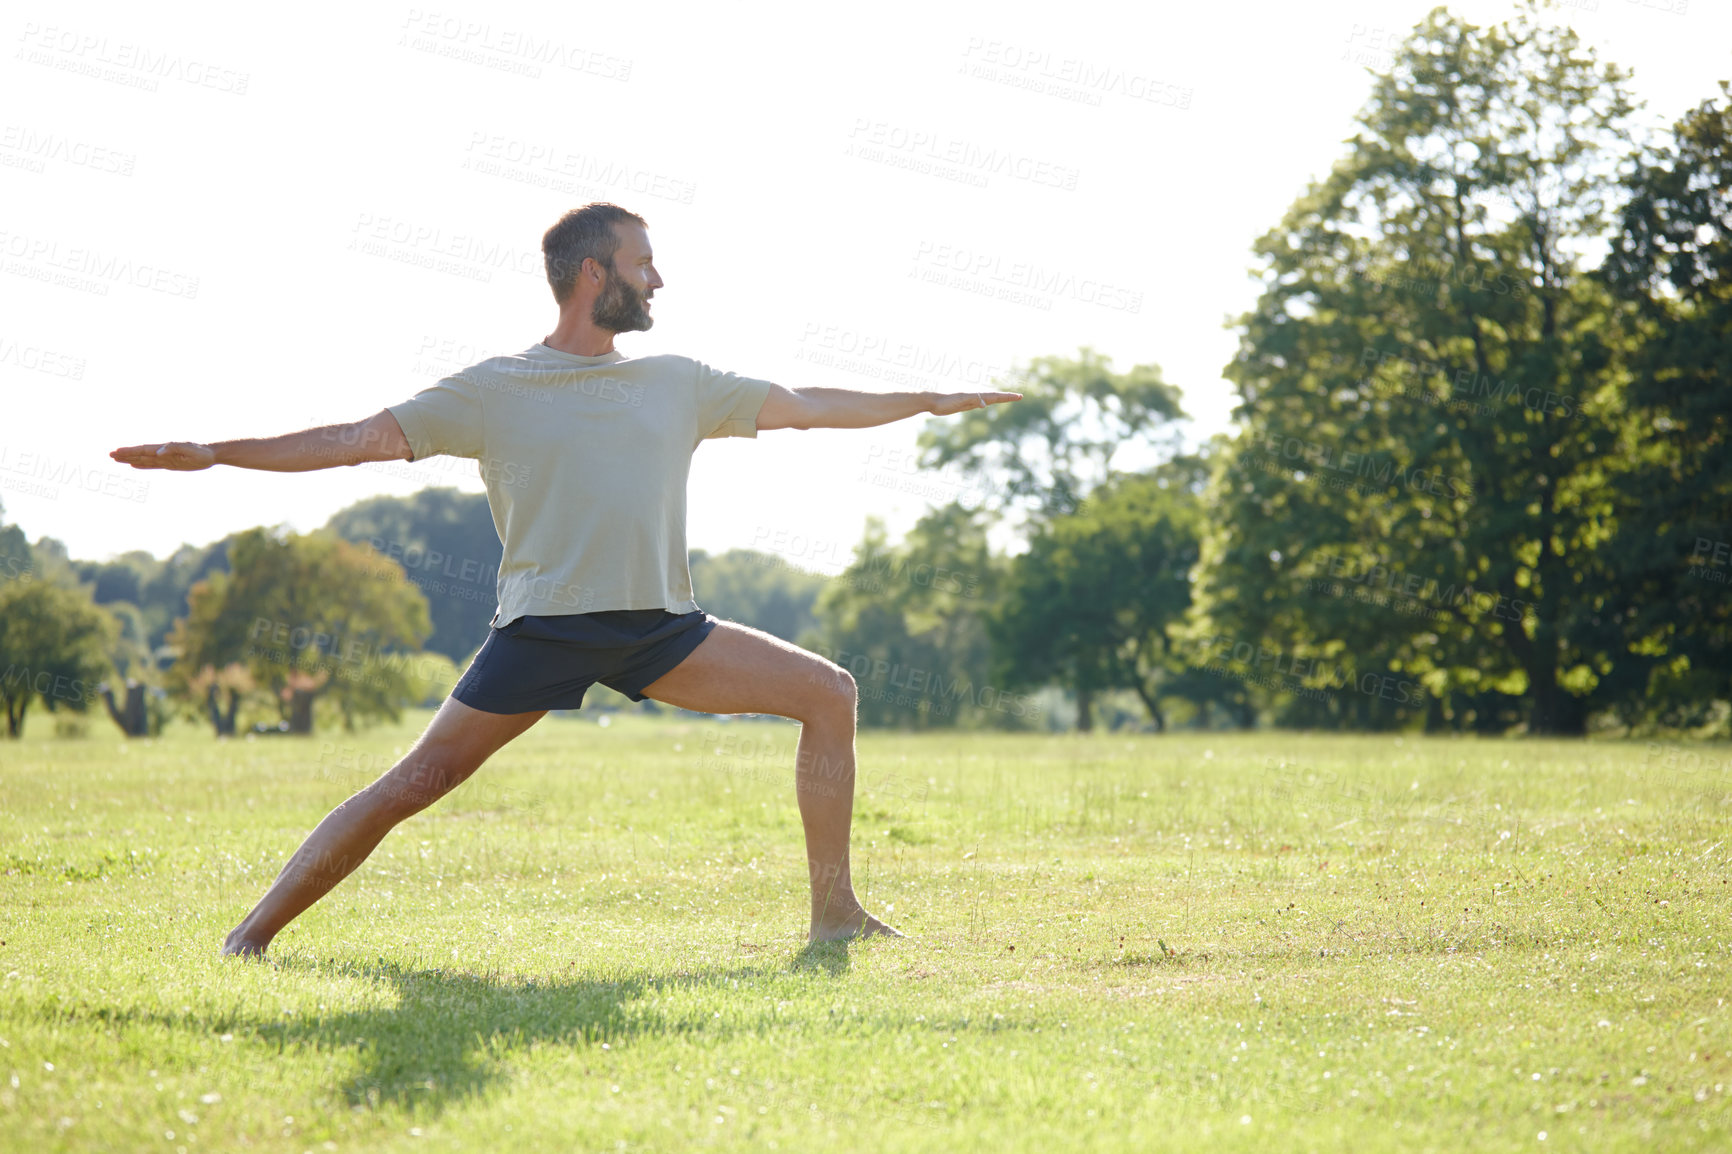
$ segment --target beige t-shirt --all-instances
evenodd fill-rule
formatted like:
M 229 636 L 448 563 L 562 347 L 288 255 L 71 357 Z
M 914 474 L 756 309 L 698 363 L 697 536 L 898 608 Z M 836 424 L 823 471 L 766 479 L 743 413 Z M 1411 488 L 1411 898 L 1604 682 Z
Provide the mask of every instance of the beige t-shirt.
M 502 626 L 521 616 L 664 608 L 677 613 L 695 610 L 685 537 L 687 479 L 692 454 L 703 438 L 751 436 L 771 382 L 736 375 L 683 356 L 573 355 L 538 343 L 521 353 L 490 358 L 388 408 L 402 427 L 416 461 L 438 453 L 477 460 L 503 553 L 497 581 L 498 609 L 492 624 Z

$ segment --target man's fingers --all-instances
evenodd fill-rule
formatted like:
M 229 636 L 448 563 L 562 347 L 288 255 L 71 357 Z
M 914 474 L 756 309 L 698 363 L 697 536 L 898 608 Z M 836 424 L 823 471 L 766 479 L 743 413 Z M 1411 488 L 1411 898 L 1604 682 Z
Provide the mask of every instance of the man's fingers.
M 129 464 L 141 468 L 160 467 L 161 461 L 157 454 L 167 446 L 153 444 L 122 447 L 110 452 L 110 457 L 118 462 Z
M 998 391 L 983 391 L 947 395 L 935 410 L 935 415 L 948 415 L 974 409 L 981 409 L 993 404 L 1005 403 L 1022 399 L 1022 394 Z
M 168 443 L 130 446 L 111 451 L 109 455 L 113 460 L 141 469 L 163 468 L 185 470 L 203 469 L 213 463 L 206 447 L 190 443 Z

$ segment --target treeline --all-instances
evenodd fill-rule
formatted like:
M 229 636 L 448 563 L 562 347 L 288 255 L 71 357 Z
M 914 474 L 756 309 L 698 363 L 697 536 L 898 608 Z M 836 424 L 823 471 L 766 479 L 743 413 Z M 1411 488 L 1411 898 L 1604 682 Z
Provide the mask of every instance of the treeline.
M 1503 25 L 1477 29 L 1439 8 L 1418 25 L 1372 91 L 1347 151 L 1254 246 L 1263 287 L 1224 373 L 1238 391 L 1234 433 L 1183 450 L 1179 393 L 1152 364 L 1119 372 L 1093 351 L 1036 359 L 1019 373 L 1025 401 L 935 422 L 921 434 L 918 479 L 945 498 L 896 543 L 875 523 L 830 573 L 797 534 L 770 533 L 760 549 L 692 555 L 693 582 L 704 607 L 822 652 L 855 673 L 864 724 L 895 727 L 1244 726 L 1582 734 L 1596 727 L 1727 732 L 1732 690 L 1732 85 L 1652 141 L 1639 139 L 1627 75 L 1527 9 Z M 433 489 L 360 502 L 305 539 L 255 529 L 160 562 L 142 553 L 90 564 L 0 527 L 0 649 L 1 682 L 9 721 L 38 685 L 99 684 L 117 721 L 182 707 L 223 730 L 253 712 L 304 729 L 319 710 L 350 725 L 441 693 L 486 634 L 500 549 L 483 497 Z M 52 574 L 57 592 L 31 612 L 78 625 L 60 652 L 19 608 L 20 573 Z M 367 607 L 339 618 L 319 589 Z M 998 527 L 1020 544 L 1008 553 L 991 542 Z

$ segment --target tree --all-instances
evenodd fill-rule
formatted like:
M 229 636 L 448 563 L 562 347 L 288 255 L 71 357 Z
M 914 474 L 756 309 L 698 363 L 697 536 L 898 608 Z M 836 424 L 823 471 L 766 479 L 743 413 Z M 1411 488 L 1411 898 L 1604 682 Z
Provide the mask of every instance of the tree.
M 299 535 L 259 529 L 236 535 L 229 550 L 230 573 L 214 573 L 192 588 L 188 616 L 177 624 L 172 640 L 180 655 L 179 684 L 188 691 L 203 683 L 208 694 L 217 684 L 217 672 L 238 664 L 274 699 L 290 733 L 311 733 L 315 699 L 326 695 L 334 701 L 347 729 L 375 716 L 396 720 L 401 703 L 414 694 L 412 674 L 419 646 L 430 630 L 425 597 L 404 578 L 400 569 L 367 546 L 354 546 L 327 532 Z
M 34 576 L 33 556 L 25 534 L 19 526 L 5 524 L 0 520 L 0 583 L 17 580 L 26 580 Z M 4 513 L 4 506 L 0 503 L 0 514 Z
M 18 738 L 31 700 L 39 698 L 50 712 L 65 708 L 82 714 L 97 696 L 96 686 L 109 671 L 104 652 L 117 628 L 113 618 L 91 603 L 81 590 L 48 580 L 0 581 L 0 701 L 5 707 L 8 737 Z
M 1076 692 L 1079 731 L 1092 729 L 1091 698 L 1098 691 L 1121 688 L 1135 690 L 1158 731 L 1167 727 L 1159 700 L 1167 683 L 1182 672 L 1183 662 L 1174 649 L 1175 632 L 1191 604 L 1189 571 L 1196 561 L 1203 514 L 1197 493 L 1187 484 L 1201 468 L 1197 458 L 1183 458 L 1149 474 L 1124 478 L 1099 487 L 1078 510 L 1039 525 L 1027 551 L 1010 561 L 1002 604 L 989 620 L 999 667 L 1009 685 L 1023 687 L 1055 681 Z
M 1182 418 L 1177 387 L 1166 383 L 1157 364 L 1139 365 L 1124 373 L 1112 372 L 1110 359 L 1084 347 L 1075 358 L 1043 357 L 1033 359 L 1022 375 L 1024 399 L 1013 405 L 998 405 L 927 423 L 918 440 L 927 468 L 956 468 L 995 480 L 986 486 L 1003 512 L 1017 507 L 1040 518 L 1074 512 L 1091 489 L 1113 477 L 1116 455 L 1127 444 L 1151 437 L 1167 422 Z
M 148 642 L 148 626 L 142 612 L 134 604 L 119 602 L 106 607 L 118 624 L 106 654 L 108 662 L 120 676 L 125 695 L 124 703 L 117 702 L 113 686 L 106 681 L 96 686 L 110 717 L 128 737 L 150 736 L 160 733 L 164 718 L 160 699 L 163 694 L 154 654 Z
M 1600 275 L 1605 283 L 1637 309 L 1629 398 L 1643 433 L 1625 483 L 1636 504 L 1621 526 L 1616 548 L 1640 615 L 1638 633 L 1649 649 L 1666 653 L 1652 680 L 1632 684 L 1629 716 L 1649 714 L 1674 725 L 1701 724 L 1712 702 L 1732 697 L 1732 524 L 1732 387 L 1732 152 L 1732 83 L 1722 82 L 1720 101 L 1705 100 L 1676 124 L 1669 140 L 1642 157 L 1625 182 L 1629 197 Z
M 451 487 L 430 487 L 404 497 L 385 496 L 369 498 L 346 507 L 331 517 L 326 528 L 352 543 L 369 545 L 400 567 L 407 578 L 427 599 L 433 631 L 425 646 L 456 661 L 475 651 L 485 638 L 496 606 L 496 582 L 503 549 L 485 493 L 466 493 Z
M 732 549 L 719 554 L 709 554 L 702 550 L 691 550 L 690 565 L 693 587 L 701 604 L 716 616 L 735 621 L 793 642 L 816 626 L 815 605 L 827 582 L 825 576 L 792 566 L 780 555 L 748 549 Z
M 1619 307 L 1602 285 L 1580 274 L 1585 253 L 1604 238 L 1631 109 L 1623 70 L 1598 64 L 1570 30 L 1537 23 L 1531 3 L 1514 20 L 1483 31 L 1437 8 L 1412 31 L 1388 74 L 1378 77 L 1350 152 L 1255 247 L 1267 265 L 1265 293 L 1241 322 L 1240 350 L 1224 372 L 1239 387 L 1241 435 L 1217 473 L 1199 604 L 1216 632 L 1302 661 L 1325 658 L 1424 682 L 1428 724 L 1498 727 L 1522 713 L 1531 732 L 1581 734 L 1590 710 L 1615 698 L 1621 669 L 1651 660 L 1630 650 L 1629 608 L 1606 546 L 1623 505 L 1617 485 L 1630 432 L 1611 333 Z M 1324 700 L 1296 696 L 1288 718 L 1310 724 L 1398 725 L 1405 712 L 1374 696 L 1347 693 Z M 1373 572 L 1382 585 L 1373 599 L 1356 595 Z
M 1029 725 L 1038 714 L 1031 700 L 991 684 L 991 643 L 986 631 L 985 609 L 997 596 L 1002 567 L 987 543 L 985 514 L 951 505 L 927 513 L 899 546 L 889 544 L 882 521 L 870 519 L 862 542 L 845 572 L 830 581 L 818 601 L 818 628 L 800 643 L 849 669 L 858 683 L 861 724 L 919 729 L 957 725 Z

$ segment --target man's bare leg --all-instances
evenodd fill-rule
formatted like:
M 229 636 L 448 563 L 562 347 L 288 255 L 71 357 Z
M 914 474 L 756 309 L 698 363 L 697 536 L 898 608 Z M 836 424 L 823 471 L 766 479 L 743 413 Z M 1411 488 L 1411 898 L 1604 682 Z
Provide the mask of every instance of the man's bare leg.
M 856 687 L 851 676 L 835 664 L 765 633 L 724 621 L 679 665 L 643 690 L 644 695 L 684 709 L 720 714 L 765 713 L 791 718 L 803 723 L 796 758 L 796 794 L 804 829 L 811 885 L 810 942 L 872 934 L 902 935 L 870 914 L 858 903 L 850 880 L 849 847 L 855 774 Z
M 488 757 L 543 717 L 546 711 L 504 715 L 478 711 L 448 697 L 414 746 L 396 766 L 335 808 L 302 843 L 258 905 L 226 936 L 224 954 L 259 955 L 288 923 L 316 902 L 367 858 L 394 826 L 428 806 L 467 779 Z

